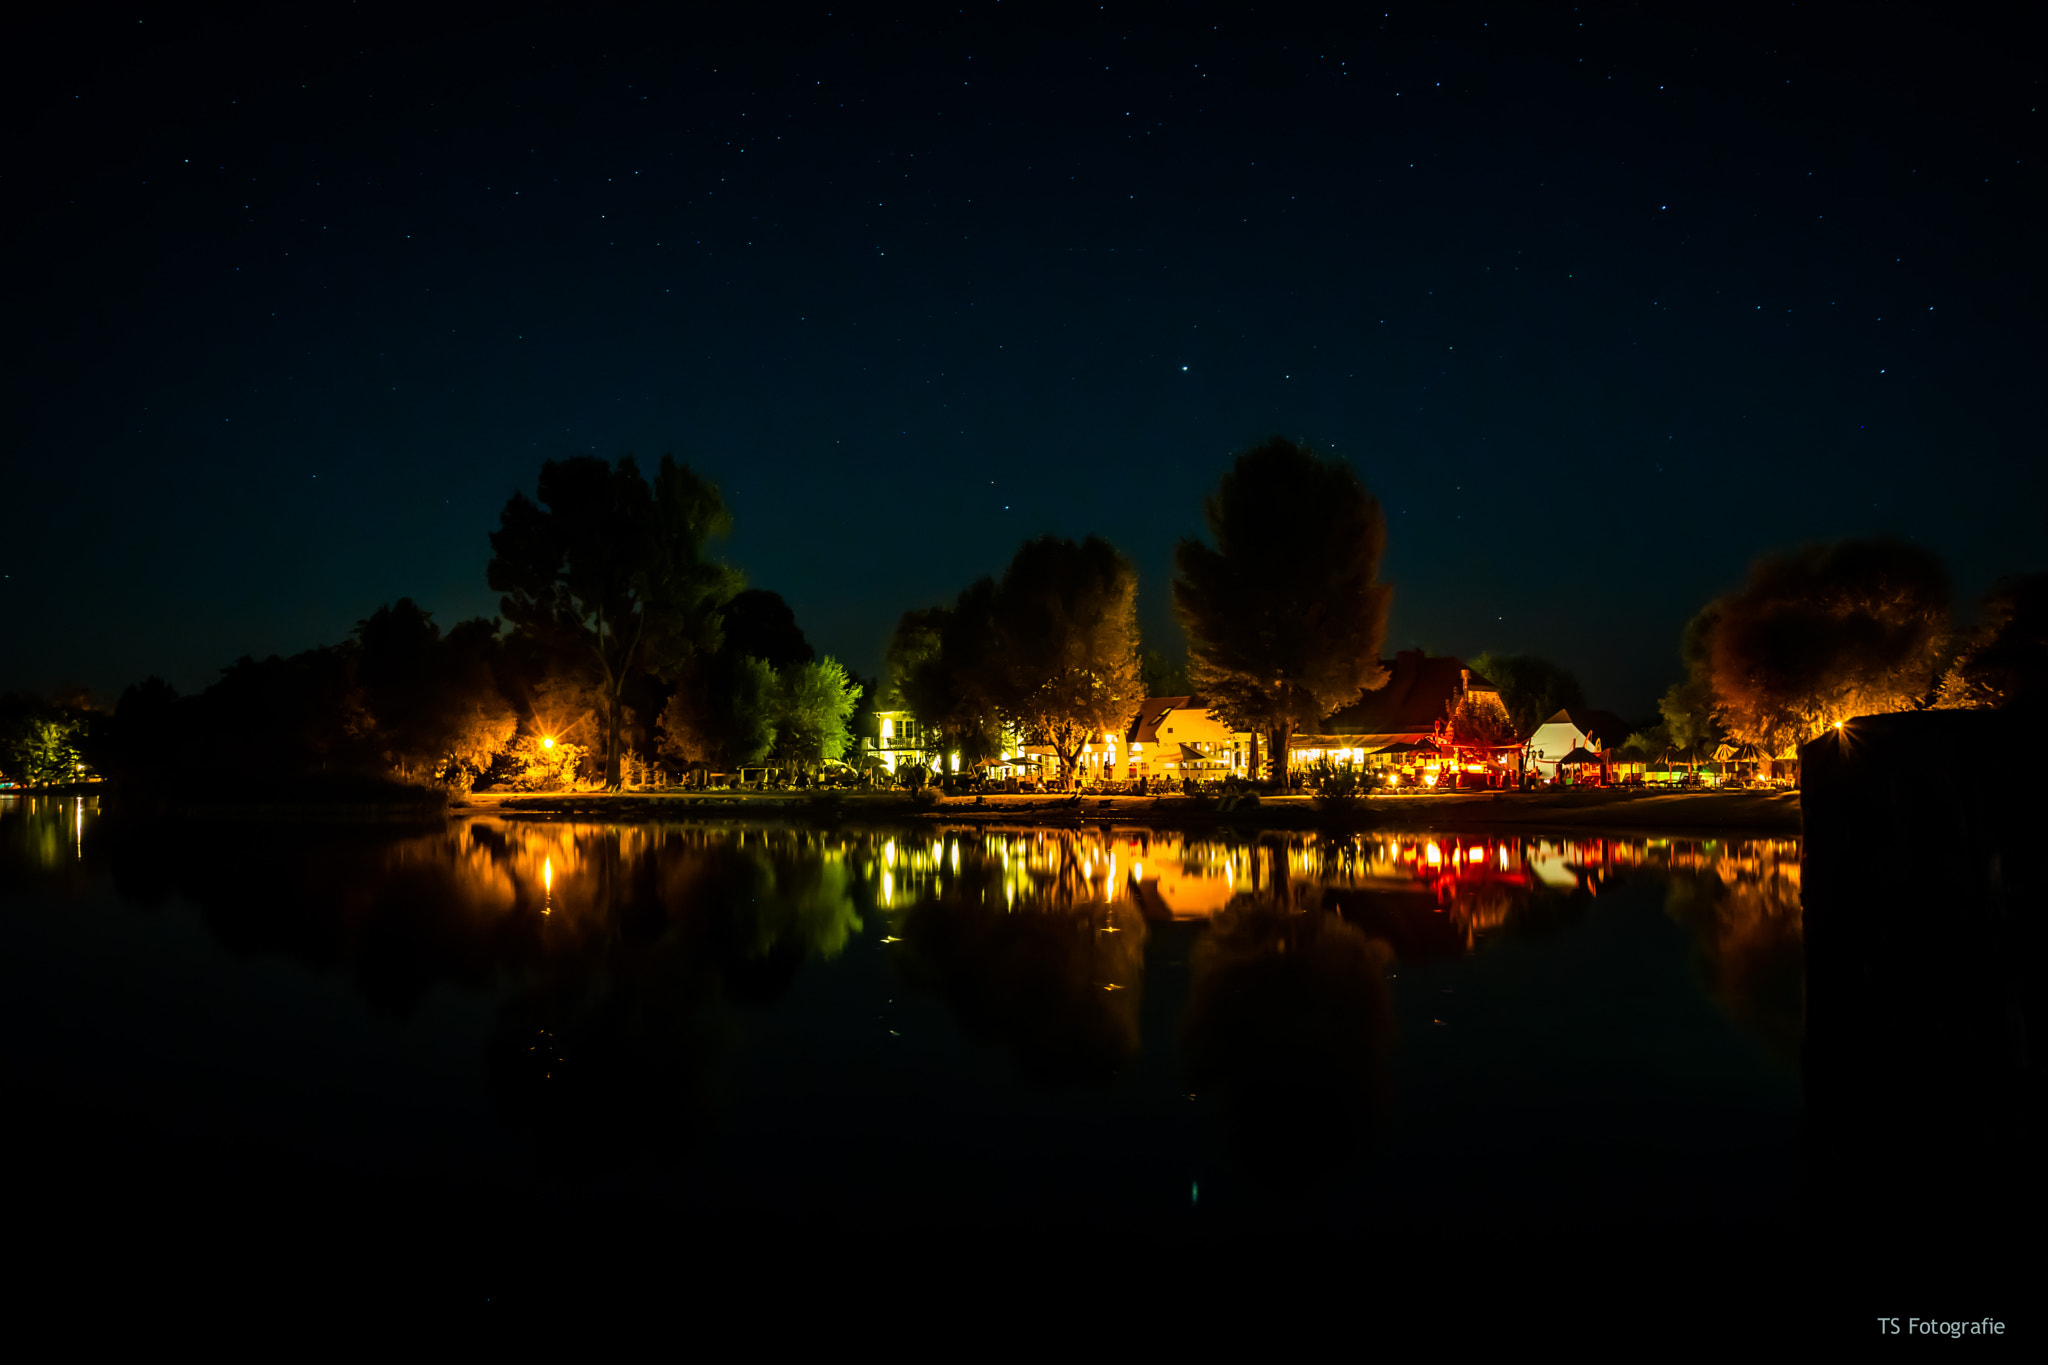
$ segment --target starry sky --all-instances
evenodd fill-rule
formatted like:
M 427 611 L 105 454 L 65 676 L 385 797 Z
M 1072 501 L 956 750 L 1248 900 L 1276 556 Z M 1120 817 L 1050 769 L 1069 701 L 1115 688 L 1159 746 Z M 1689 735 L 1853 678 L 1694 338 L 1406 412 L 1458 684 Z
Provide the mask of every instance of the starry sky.
M 1170 557 L 1234 452 L 1277 432 L 1346 458 L 1387 510 L 1392 650 L 1540 652 L 1578 671 L 1595 704 L 1642 716 L 1676 673 L 1680 629 L 1759 552 L 1845 535 L 1898 534 L 1945 556 L 1964 611 L 1998 573 L 2044 568 L 2048 482 L 2044 477 L 2039 35 L 1949 6 L 1794 7 L 1673 17 L 1666 6 L 1072 6 L 969 0 L 941 8 L 674 6 L 593 16 L 512 3 L 464 17 L 361 5 L 280 6 L 254 22 L 202 6 L 48 14 L 16 44 L 3 184 L 8 244 L 0 689 L 80 681 L 107 698 L 151 672 L 195 690 L 235 658 L 334 643 L 380 604 L 410 595 L 446 623 L 497 610 L 483 576 L 499 508 L 551 457 L 676 454 L 721 484 L 737 525 L 722 551 L 755 585 L 783 593 L 816 647 L 871 673 L 900 612 L 946 599 L 1037 534 L 1105 535 L 1138 565 L 1147 642 L 1175 652 Z

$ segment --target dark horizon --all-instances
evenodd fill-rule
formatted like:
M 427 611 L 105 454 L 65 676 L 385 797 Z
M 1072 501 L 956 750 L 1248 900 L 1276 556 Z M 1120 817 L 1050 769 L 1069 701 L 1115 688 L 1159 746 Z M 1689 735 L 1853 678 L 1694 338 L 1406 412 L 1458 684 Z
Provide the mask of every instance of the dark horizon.
M 380 605 L 410 596 L 445 625 L 498 610 L 483 573 L 499 508 L 551 458 L 673 452 L 723 487 L 736 527 L 723 552 L 754 584 L 783 594 L 814 647 L 871 676 L 896 618 L 1000 569 L 1027 537 L 1104 535 L 1137 563 L 1147 644 L 1179 653 L 1169 602 L 1172 552 L 1233 453 L 1277 432 L 1347 459 L 1386 509 L 1393 610 L 1385 651 L 1539 653 L 1578 673 L 1593 705 L 1644 717 L 1679 671 L 1679 631 L 1757 555 L 1811 541 L 1887 533 L 1937 551 L 1953 573 L 1958 620 L 1997 576 L 2043 568 L 2039 208 L 2030 41 L 1984 17 L 1884 7 L 1845 34 L 1824 14 L 1695 24 L 1591 7 L 1468 17 L 1249 12 L 1230 6 L 1018 12 L 991 3 L 939 18 L 827 17 L 777 30 L 501 11 L 491 26 L 401 24 L 354 7 L 244 27 L 214 16 L 52 14 L 21 51 L 45 54 L 11 94 L 24 142 L 9 166 L 13 259 L 27 263 L 4 368 L 15 429 L 0 595 L 11 624 L 0 690 L 82 682 L 106 701 L 149 673 L 196 692 L 235 659 L 334 644 Z

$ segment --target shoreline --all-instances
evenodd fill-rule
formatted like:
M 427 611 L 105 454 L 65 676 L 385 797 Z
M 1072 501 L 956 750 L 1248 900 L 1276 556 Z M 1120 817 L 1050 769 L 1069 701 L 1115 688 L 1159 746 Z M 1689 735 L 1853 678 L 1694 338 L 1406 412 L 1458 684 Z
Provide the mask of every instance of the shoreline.
M 788 819 L 805 823 L 856 823 L 909 820 L 949 824 L 995 823 L 1074 827 L 1107 823 L 1127 826 L 1190 827 L 1361 832 L 1378 829 L 1491 829 L 1585 833 L 1800 834 L 1803 824 L 1797 791 L 1648 793 L 1595 789 L 1569 793 L 1456 793 L 1368 798 L 1345 810 L 1323 810 L 1306 796 L 1263 799 L 1256 808 L 1221 811 L 1204 798 L 1011 796 L 956 797 L 923 806 L 898 793 L 626 793 L 480 794 L 450 805 L 449 816 L 646 823 L 668 820 Z

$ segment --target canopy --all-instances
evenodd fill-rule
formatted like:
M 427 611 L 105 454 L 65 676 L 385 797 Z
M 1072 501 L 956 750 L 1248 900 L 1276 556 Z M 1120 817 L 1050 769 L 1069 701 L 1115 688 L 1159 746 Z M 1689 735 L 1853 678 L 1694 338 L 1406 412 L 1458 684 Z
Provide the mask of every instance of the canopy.
M 1380 755 L 1407 755 L 1425 752 L 1432 753 L 1441 753 L 1439 748 L 1432 740 L 1423 739 L 1412 742 L 1399 742 L 1373 752 Z
M 1559 761 L 1560 765 L 1575 765 L 1598 764 L 1602 762 L 1601 758 L 1582 747 L 1576 747 Z

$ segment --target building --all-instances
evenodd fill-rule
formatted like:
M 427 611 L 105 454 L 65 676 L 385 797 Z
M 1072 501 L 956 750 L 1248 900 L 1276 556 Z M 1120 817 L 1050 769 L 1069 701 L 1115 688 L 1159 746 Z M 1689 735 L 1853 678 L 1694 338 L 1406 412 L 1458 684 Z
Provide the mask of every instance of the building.
M 1431 657 L 1413 649 L 1381 662 L 1388 681 L 1325 719 L 1314 734 L 1296 734 L 1290 749 L 1290 768 L 1322 761 L 1384 769 L 1398 778 L 1435 785 L 1451 770 L 1470 770 L 1467 776 L 1485 776 L 1491 755 L 1452 752 L 1448 736 L 1450 717 L 1460 704 L 1469 700 L 1494 713 L 1505 728 L 1508 714 L 1497 687 L 1452 656 Z
M 1189 777 L 1201 782 L 1243 775 L 1249 755 L 1250 733 L 1235 731 L 1213 716 L 1205 700 L 1198 696 L 1147 698 L 1123 737 L 1123 753 L 1119 759 L 1113 752 L 1108 767 L 1126 778 L 1178 782 Z
M 937 740 L 935 731 L 906 710 L 876 711 L 877 736 L 862 736 L 862 745 L 866 755 L 875 758 L 887 772 L 893 774 L 903 767 L 920 764 L 939 771 L 941 756 L 933 746 Z
M 1619 752 L 1626 743 L 1630 727 L 1614 713 L 1583 708 L 1577 711 L 1561 710 L 1536 728 L 1526 742 L 1527 761 L 1532 770 L 1546 780 L 1555 779 L 1559 761 L 1578 748 L 1602 757 L 1603 779 L 1612 780 Z

